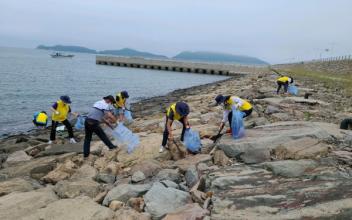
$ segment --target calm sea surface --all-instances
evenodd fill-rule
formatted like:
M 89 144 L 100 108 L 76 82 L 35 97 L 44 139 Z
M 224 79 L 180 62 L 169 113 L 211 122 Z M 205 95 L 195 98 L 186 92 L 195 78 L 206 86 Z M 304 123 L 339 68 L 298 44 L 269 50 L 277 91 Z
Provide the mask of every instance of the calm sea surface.
M 155 96 L 164 95 L 176 89 L 185 88 L 221 80 L 227 78 L 222 76 L 204 75 L 195 74 L 127 68 L 114 67 L 95 64 L 95 55 L 79 53 L 76 53 L 74 58 L 60 58 L 56 59 L 49 57 L 50 51 L 30 49 L 4 48 L 0 47 L 0 136 L 5 134 L 26 131 L 32 128 L 32 122 L 33 113 L 37 111 L 44 110 L 48 112 L 51 105 L 62 95 L 66 94 L 70 96 L 72 101 L 71 107 L 74 112 L 87 112 L 92 104 L 106 95 L 110 94 L 115 95 L 116 91 L 127 90 L 130 95 L 130 103 L 146 98 Z

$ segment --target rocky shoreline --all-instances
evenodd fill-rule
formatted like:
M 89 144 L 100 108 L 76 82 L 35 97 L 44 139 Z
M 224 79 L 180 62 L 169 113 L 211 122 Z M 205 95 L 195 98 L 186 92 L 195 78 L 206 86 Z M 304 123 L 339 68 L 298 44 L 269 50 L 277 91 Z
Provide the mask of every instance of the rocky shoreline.
M 65 133 L 59 134 L 58 143 L 50 147 L 46 144 L 48 136 L 48 130 L 14 136 L 0 140 L 0 219 L 168 219 L 314 219 L 349 218 L 352 214 L 352 192 L 351 188 L 352 170 L 352 132 L 338 129 L 338 124 L 341 119 L 351 114 L 350 98 L 330 88 L 325 88 L 317 82 L 297 79 L 300 90 L 299 97 L 274 95 L 276 76 L 269 73 L 243 75 L 214 83 L 175 91 L 165 96 L 151 98 L 132 105 L 136 119 L 129 127 L 140 136 L 141 144 L 132 154 L 127 154 L 125 147 L 120 152 L 110 151 L 97 138 L 92 144 L 92 157 L 83 162 L 82 153 L 83 132 L 75 132 L 79 144 L 68 144 Z M 170 143 L 170 150 L 160 154 L 158 150 L 162 139 L 164 109 L 173 101 L 183 100 L 189 103 L 191 109 L 190 120 L 193 129 L 199 131 L 202 138 L 202 153 L 195 155 L 191 155 Z M 251 101 L 254 105 L 254 112 L 246 121 L 246 136 L 238 140 L 233 139 L 228 135 L 224 135 L 216 144 L 209 138 L 216 134 L 222 114 L 222 108 L 214 106 L 214 98 L 218 93 L 238 95 Z M 180 125 L 175 123 L 175 136 L 180 134 Z M 309 100 L 303 98 L 304 92 L 313 93 Z

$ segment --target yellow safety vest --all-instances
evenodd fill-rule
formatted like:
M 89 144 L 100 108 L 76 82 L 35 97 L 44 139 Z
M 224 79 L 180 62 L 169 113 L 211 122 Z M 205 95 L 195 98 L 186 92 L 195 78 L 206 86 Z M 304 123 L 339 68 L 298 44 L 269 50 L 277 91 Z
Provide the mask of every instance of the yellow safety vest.
M 44 113 L 39 113 L 37 116 L 35 121 L 38 123 L 43 124 L 47 124 L 47 122 L 48 116 Z
M 287 83 L 289 81 L 289 77 L 285 76 L 281 77 L 277 79 L 278 82 Z
M 57 107 L 56 111 L 57 111 L 60 113 L 56 115 L 54 112 L 52 115 L 52 120 L 55 121 L 61 122 L 67 119 L 68 114 L 69 110 L 69 104 L 64 103 L 62 100 L 58 100 L 60 101 L 57 101 Z
M 252 107 L 252 106 L 247 100 L 239 98 L 241 99 L 243 103 L 242 106 L 240 106 L 239 110 L 242 111 L 250 110 Z M 235 105 L 235 103 L 232 98 L 238 98 L 240 97 L 232 96 L 225 102 L 225 106 L 226 110 L 231 110 L 233 105 Z
M 120 108 L 124 107 L 126 102 L 126 99 L 122 97 L 121 93 L 119 93 L 115 96 L 118 97 L 119 100 L 118 101 L 116 100 L 117 101 L 115 105 L 115 107 Z
M 167 110 L 167 116 L 169 116 L 171 112 L 172 111 L 174 115 L 174 120 L 179 120 L 183 117 L 178 113 L 177 114 L 176 107 L 176 103 L 175 103 L 171 105 L 170 106 Z

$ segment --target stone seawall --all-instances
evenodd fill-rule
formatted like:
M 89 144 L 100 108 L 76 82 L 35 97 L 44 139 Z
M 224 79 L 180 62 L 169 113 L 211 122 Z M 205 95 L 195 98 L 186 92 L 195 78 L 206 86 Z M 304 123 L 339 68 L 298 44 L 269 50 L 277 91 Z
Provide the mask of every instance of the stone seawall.
M 234 76 L 239 74 L 262 73 L 267 70 L 267 66 L 248 66 L 231 64 L 217 63 L 207 63 L 193 62 L 189 62 L 170 60 L 159 60 L 139 58 L 129 57 L 123 57 L 101 56 L 96 56 L 96 64 L 101 65 L 107 65 L 123 67 L 138 68 L 169 71 L 182 72 L 187 72 L 205 74 L 221 75 L 230 76 Z

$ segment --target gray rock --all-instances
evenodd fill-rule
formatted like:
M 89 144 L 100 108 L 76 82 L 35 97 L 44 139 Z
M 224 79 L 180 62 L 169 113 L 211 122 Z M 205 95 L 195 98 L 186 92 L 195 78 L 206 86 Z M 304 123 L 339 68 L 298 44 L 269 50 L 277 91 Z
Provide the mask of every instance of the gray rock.
M 164 186 L 174 188 L 176 189 L 179 189 L 179 185 L 174 182 L 173 182 L 169 180 L 164 180 L 159 183 L 162 183 Z
M 272 171 L 274 175 L 277 175 L 290 178 L 294 177 L 298 177 L 302 176 L 307 169 L 313 169 L 317 167 L 318 163 L 312 160 L 296 160 L 298 161 L 290 160 L 285 160 L 281 161 L 267 162 L 263 164 L 264 168 L 265 168 Z
M 263 149 L 259 149 L 247 148 L 244 153 L 240 155 L 240 159 L 245 163 L 248 164 L 252 164 L 261 163 L 267 161 L 268 161 L 271 159 L 270 152 L 269 150 Z
M 42 165 L 37 166 L 39 167 L 34 167 L 31 171 L 30 169 L 30 174 L 31 178 L 38 180 L 39 180 L 46 175 L 55 168 L 54 164 L 44 164 Z
M 9 180 L 3 181 L 0 182 L 0 196 L 3 196 L 8 194 L 12 192 L 24 192 L 31 191 L 35 189 L 40 188 L 40 183 L 34 184 L 34 182 L 30 181 L 20 178 L 14 178 Z
M 154 160 L 146 160 L 139 163 L 132 167 L 132 168 L 131 172 L 133 173 L 139 171 L 143 172 L 146 178 L 154 176 L 162 169 L 160 164 L 158 161 Z
M 11 164 L 25 161 L 29 161 L 32 157 L 27 155 L 26 152 L 25 152 L 21 150 L 22 151 L 18 151 L 14 152 L 8 156 L 7 161 L 6 159 L 6 163 Z
M 83 179 L 81 180 L 74 181 L 70 180 L 71 181 L 65 180 L 60 181 L 54 186 L 54 190 L 60 198 L 74 198 L 78 196 L 84 195 L 90 197 L 90 198 L 94 198 L 99 194 L 100 190 L 100 185 L 96 182 L 92 180 L 89 180 Z
M 243 138 L 235 140 L 228 136 L 223 136 L 219 142 L 218 147 L 223 150 L 228 157 L 235 158 L 246 153 L 248 149 L 258 150 L 263 149 L 269 151 L 283 144 L 292 140 L 301 138 L 306 137 L 310 137 L 315 138 L 319 140 L 329 140 L 327 141 L 335 140 L 335 138 L 340 138 L 341 133 L 336 125 L 324 123 L 300 122 L 280 122 L 258 127 L 251 129 L 246 130 L 246 136 Z
M 160 181 L 164 180 L 168 180 L 172 181 L 176 183 L 179 183 L 181 180 L 181 176 L 178 171 L 179 170 L 171 169 L 163 169 L 155 176 L 156 180 Z
M 28 213 L 25 219 L 31 220 L 46 219 L 54 220 L 69 219 L 88 219 L 105 220 L 114 218 L 114 212 L 108 208 L 100 205 L 96 203 L 88 197 L 78 197 L 73 199 L 62 199 L 49 204 L 47 204 L 39 209 L 34 211 L 34 213 Z
M 186 183 L 189 188 L 191 188 L 196 184 L 199 179 L 199 175 L 196 167 L 194 165 L 190 167 L 189 167 L 186 172 L 185 175 Z
M 153 219 L 160 219 L 168 213 L 172 212 L 185 205 L 191 201 L 190 195 L 188 193 L 172 188 L 168 188 L 158 182 L 153 184 L 153 187 L 148 191 L 144 197 L 145 205 L 146 203 L 146 209 L 145 207 L 146 212 L 150 213 Z
M 114 200 L 117 200 L 126 203 L 130 198 L 135 197 L 139 197 L 143 195 L 151 188 L 151 184 L 131 185 L 133 184 L 122 184 L 115 187 L 111 190 L 110 190 L 106 196 L 103 201 L 103 205 L 108 206 L 109 206 L 110 202 Z
M 112 184 L 115 183 L 116 179 L 116 176 L 111 174 L 105 173 L 98 173 L 95 178 L 96 180 L 96 181 L 108 184 Z
M 0 219 L 9 220 L 28 219 L 28 215 L 34 212 L 39 209 L 40 209 L 57 200 L 58 199 L 54 192 L 49 187 L 41 189 L 27 192 L 14 192 L 4 196 L 0 197 Z
M 143 172 L 139 171 L 135 171 L 137 172 L 134 172 L 131 178 L 132 183 L 137 183 L 142 181 L 146 179 L 146 178 Z
M 278 107 L 270 105 L 268 105 L 265 111 L 265 114 L 272 114 L 281 112 L 281 111 Z
M 53 145 L 48 149 L 37 154 L 36 157 L 41 157 L 46 156 L 57 155 L 74 152 L 77 153 L 83 153 L 83 148 L 81 143 L 76 143 L 78 144 L 69 144 L 57 145 Z

